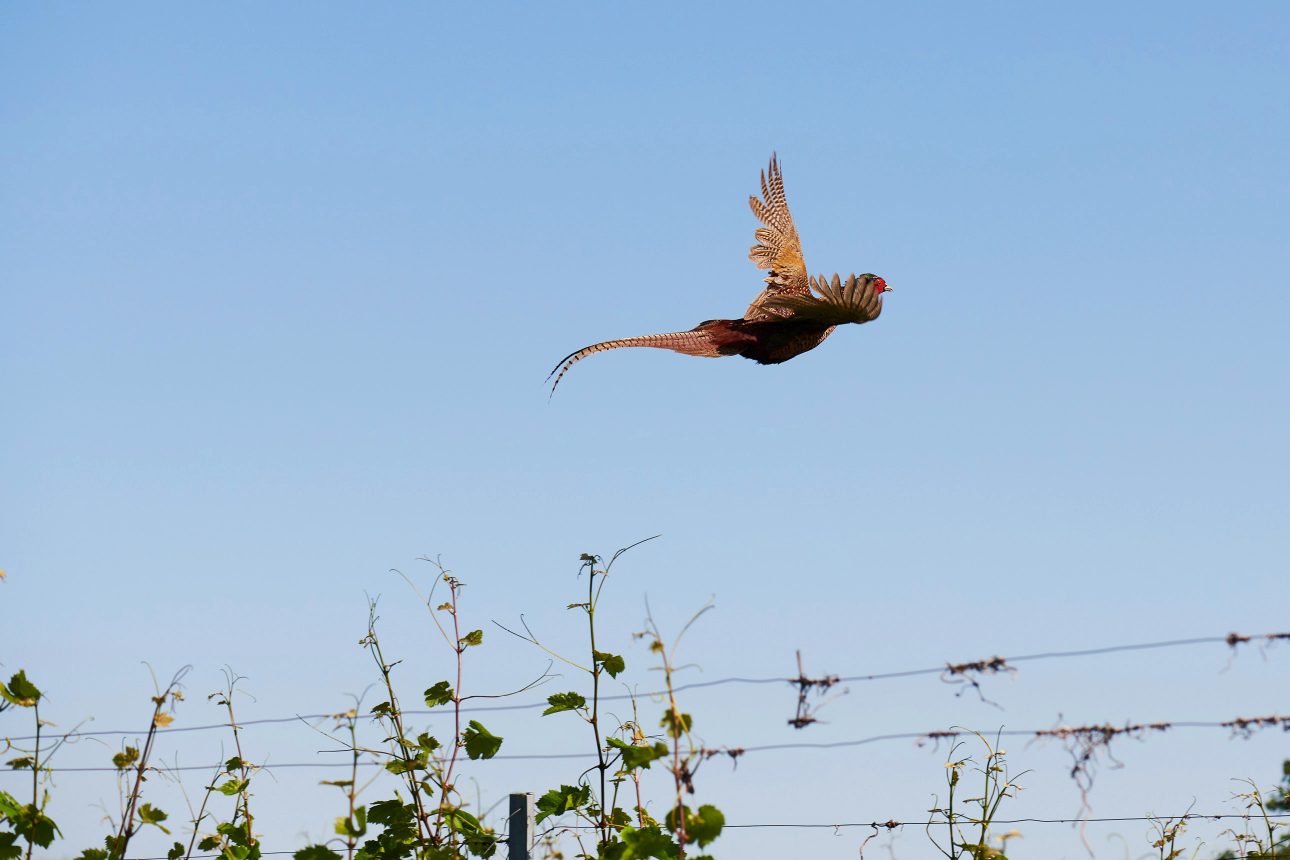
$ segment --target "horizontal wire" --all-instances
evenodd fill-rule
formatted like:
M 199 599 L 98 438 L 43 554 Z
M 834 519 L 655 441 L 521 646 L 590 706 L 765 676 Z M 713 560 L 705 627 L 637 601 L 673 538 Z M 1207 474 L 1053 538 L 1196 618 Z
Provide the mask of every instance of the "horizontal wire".
M 992 819 L 991 824 L 1075 824 L 1144 821 L 1213 820 L 1259 818 L 1263 815 L 1252 816 L 1239 813 L 1207 814 L 1190 813 L 1178 816 L 1128 816 L 1085 818 L 1036 818 Z M 774 823 L 752 824 L 725 824 L 723 828 L 749 829 L 756 828 L 804 828 L 808 829 L 868 827 L 880 829 L 892 829 L 905 826 L 927 826 L 929 821 L 849 822 L 832 824 L 820 823 Z M 1267 815 L 1269 819 L 1290 818 L 1290 813 Z M 930 823 L 944 825 L 944 821 Z
M 1129 724 L 1118 727 L 1110 724 L 1040 729 L 1002 729 L 983 733 L 999 737 L 1028 737 L 1036 740 L 1054 739 L 1083 734 L 1100 734 L 1109 738 L 1121 735 L 1134 736 L 1149 731 L 1161 732 L 1172 729 L 1201 728 L 1226 728 L 1235 732 L 1251 732 L 1260 728 L 1277 727 L 1290 733 L 1290 717 L 1267 716 L 1252 718 L 1239 717 L 1226 721 L 1181 721 Z M 916 740 L 933 741 L 948 740 L 972 734 L 970 729 L 880 734 L 858 739 L 828 742 L 796 742 L 694 749 L 695 753 L 711 758 L 724 755 L 736 758 L 748 753 L 773 751 L 847 748 L 894 740 Z M 384 767 L 381 761 L 309 762 L 265 763 L 262 769 L 315 768 Z M 557 760 L 598 758 L 595 752 L 566 753 L 500 754 L 480 761 L 511 760 Z M 41 767 L 42 771 L 53 773 L 93 772 L 118 772 L 116 767 L 97 766 L 93 767 Z M 217 764 L 151 768 L 157 772 L 207 771 L 223 768 L 222 762 Z M 22 770 L 0 771 L 0 775 L 26 772 Z M 332 751 L 349 754 L 352 750 L 344 749 Z
M 1213 821 L 1236 819 L 1249 819 L 1256 816 L 1237 813 L 1205 814 L 1197 813 L 1186 813 L 1174 816 L 1130 816 L 1075 818 L 1036 818 L 992 819 L 991 824 L 1071 824 L 1141 822 L 1188 821 L 1194 820 Z M 930 823 L 942 825 L 946 822 L 912 821 L 889 821 L 879 822 L 799 823 L 724 824 L 723 829 L 838 829 L 858 827 L 889 830 L 906 826 L 926 826 Z M 224 856 L 221 854 L 193 854 L 190 860 L 208 860 Z M 260 851 L 261 856 L 294 854 L 296 851 Z M 1265 816 L 1269 819 L 1290 818 L 1290 813 L 1270 813 Z M 554 828 L 557 830 L 596 829 L 591 824 L 575 827 Z M 129 860 L 169 860 L 165 857 L 131 858 Z M 496 836 L 498 843 L 506 841 L 506 835 Z
M 1006 663 L 1011 663 L 1095 656 L 1124 652 L 1224 643 L 1232 646 L 1257 641 L 1290 640 L 1290 631 L 1251 635 L 1233 634 L 1115 645 L 1075 650 L 1041 652 L 1002 659 Z M 732 684 L 754 685 L 798 683 L 799 679 L 781 677 L 728 677 L 679 685 L 673 688 L 674 693 Z M 832 678 L 834 683 L 851 683 L 943 674 L 955 664 L 945 664 L 934 667 Z M 237 721 L 237 727 L 341 718 L 337 713 L 316 713 L 286 717 L 264 718 Z M 529 710 L 549 707 L 549 702 L 545 701 L 508 705 L 463 706 L 459 713 L 475 713 Z M 233 723 L 224 722 L 199 725 L 158 728 L 156 734 L 191 732 L 231 728 Z M 121 736 L 147 734 L 148 729 L 138 730 L 98 730 L 70 732 L 65 737 Z M 667 690 L 633 694 L 600 695 L 601 702 L 630 700 L 634 698 L 667 696 Z M 401 713 L 411 716 L 447 716 L 454 713 L 450 710 L 407 709 Z M 34 735 L 9 737 L 11 741 L 35 740 Z M 358 719 L 376 719 L 379 715 L 363 714 Z M 58 734 L 49 732 L 44 738 L 58 738 Z

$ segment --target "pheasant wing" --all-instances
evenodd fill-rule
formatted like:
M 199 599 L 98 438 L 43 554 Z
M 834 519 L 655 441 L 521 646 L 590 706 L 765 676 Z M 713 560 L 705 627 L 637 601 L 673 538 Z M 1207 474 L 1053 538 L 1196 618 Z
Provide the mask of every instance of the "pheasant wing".
M 830 280 L 821 275 L 809 280 L 811 290 L 804 295 L 783 293 L 766 297 L 764 304 L 766 309 L 790 313 L 793 319 L 831 325 L 868 322 L 877 318 L 882 310 L 881 293 L 874 289 L 872 276 L 850 275 L 844 283 L 837 273 Z
M 749 257 L 758 267 L 770 271 L 765 279 L 767 287 L 750 305 L 744 317 L 750 319 L 767 315 L 764 305 L 768 298 L 775 295 L 810 295 L 809 278 L 805 266 L 798 234 L 786 201 L 782 175 L 776 156 L 772 155 L 768 170 L 761 174 L 761 197 L 750 196 L 749 203 L 754 214 L 764 226 L 755 230 L 756 244 L 750 248 Z

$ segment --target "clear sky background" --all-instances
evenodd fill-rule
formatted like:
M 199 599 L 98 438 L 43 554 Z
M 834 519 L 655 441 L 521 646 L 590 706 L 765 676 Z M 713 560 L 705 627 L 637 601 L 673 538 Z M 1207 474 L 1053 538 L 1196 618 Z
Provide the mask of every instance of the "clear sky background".
M 0 660 L 46 689 L 48 719 L 105 730 L 147 725 L 150 662 L 160 675 L 193 664 L 176 726 L 215 722 L 222 666 L 247 675 L 244 719 L 340 710 L 375 677 L 360 647 L 368 594 L 381 594 L 382 626 L 409 697 L 448 673 L 450 656 L 392 567 L 428 582 L 427 553 L 468 581 L 466 613 L 487 635 L 468 667 L 470 692 L 517 688 L 543 670 L 543 655 L 490 624 L 528 622 L 560 648 L 579 642 L 577 557 L 663 534 L 621 561 L 605 594 L 605 636 L 642 690 L 656 685 L 638 631 L 648 598 L 658 622 L 673 631 L 709 599 L 717 604 L 687 638 L 688 679 L 792 675 L 796 648 L 814 673 L 861 674 L 1052 649 L 1290 628 L 1286 583 L 1290 223 L 1290 7 L 1242 4 L 532 4 L 7 4 L 0 14 L 0 333 L 4 416 L 0 424 Z M 855 685 L 820 714 L 828 723 L 795 733 L 789 687 L 719 687 L 685 696 L 708 745 L 842 740 L 889 732 L 1156 720 L 1209 720 L 1290 711 L 1290 648 L 1229 655 L 1222 645 L 1029 665 L 986 686 L 1000 710 L 929 677 Z M 776 149 L 811 271 L 878 272 L 894 287 L 876 324 L 840 329 L 823 347 L 775 368 L 641 350 L 600 354 L 575 367 L 550 403 L 542 380 L 557 358 L 588 343 L 739 315 L 761 283 L 746 254 L 755 224 L 745 200 Z M 922 816 L 942 784 L 944 751 L 900 741 L 842 750 L 767 753 L 703 767 L 696 800 L 721 806 L 731 823 L 868 821 Z M 1274 781 L 1290 735 L 1271 731 L 1246 742 L 1197 728 L 1117 746 L 1123 769 L 1101 771 L 1092 798 L 1094 815 L 1231 811 L 1232 776 Z M 320 771 L 281 769 L 256 787 L 266 851 L 325 836 L 340 806 Z M 1060 746 L 1017 743 L 1009 750 L 1028 787 L 1010 813 L 1071 817 L 1080 805 Z M 866 831 L 730 831 L 714 848 L 722 858 L 853 857 Z M 98 801 L 115 802 L 110 774 L 60 775 L 51 811 L 68 838 L 53 854 L 67 857 L 102 838 Z M 486 801 L 573 780 L 578 763 L 489 763 L 470 768 Z M 488 717 L 511 753 L 589 749 L 569 725 L 526 712 Z M 326 741 L 299 724 L 247 730 L 250 760 L 313 761 Z M 1029 826 L 1013 857 L 1087 857 L 1071 828 Z M 158 752 L 185 765 L 214 762 L 227 738 L 200 732 L 168 735 Z M 1145 824 L 1090 827 L 1099 858 L 1147 851 Z M 57 765 L 106 765 L 119 739 L 65 748 Z M 894 841 L 899 860 L 933 856 L 924 834 L 909 828 Z M 26 734 L 25 715 L 5 712 L 0 733 Z M 582 683 L 570 673 L 524 701 Z M 183 804 L 158 784 L 159 802 L 179 818 Z

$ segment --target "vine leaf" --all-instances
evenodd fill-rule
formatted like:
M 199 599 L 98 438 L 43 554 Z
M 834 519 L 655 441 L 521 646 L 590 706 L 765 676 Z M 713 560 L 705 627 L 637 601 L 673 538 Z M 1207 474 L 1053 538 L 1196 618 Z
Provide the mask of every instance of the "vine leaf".
M 584 696 L 575 692 L 553 694 L 548 699 L 549 707 L 542 712 L 543 716 L 561 712 L 577 710 L 586 706 L 586 700 Z
M 610 738 L 607 743 L 611 747 L 620 751 L 622 758 L 622 764 L 623 770 L 628 771 L 649 767 L 652 762 L 667 755 L 669 751 L 667 745 L 660 741 L 652 745 L 634 745 L 617 738 Z
M 444 705 L 454 700 L 454 692 L 447 680 L 438 682 L 424 691 L 424 699 L 427 706 L 432 707 Z
M 502 746 L 503 738 L 492 734 L 478 720 L 471 720 L 462 734 L 463 741 L 469 758 L 473 760 L 481 759 L 489 759 L 496 755 Z
M 586 785 L 577 786 L 563 785 L 558 789 L 551 789 L 536 800 L 537 813 L 535 820 L 538 824 L 549 817 L 555 816 L 578 809 L 590 802 L 590 787 Z
M 593 650 L 593 657 L 597 664 L 603 668 L 611 677 L 616 678 L 625 670 L 625 662 L 623 657 L 611 653 Z
M 11 704 L 21 707 L 34 707 L 42 695 L 41 691 L 28 680 L 24 670 L 20 670 L 10 678 L 8 684 L 0 683 L 0 697 Z

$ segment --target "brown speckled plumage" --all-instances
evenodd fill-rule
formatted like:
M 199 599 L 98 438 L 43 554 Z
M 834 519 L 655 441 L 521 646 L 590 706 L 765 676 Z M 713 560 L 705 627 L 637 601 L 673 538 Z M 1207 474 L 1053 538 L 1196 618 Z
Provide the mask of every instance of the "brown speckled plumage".
M 761 197 L 750 196 L 750 208 L 763 226 L 755 230 L 757 244 L 751 247 L 748 257 L 761 269 L 768 270 L 763 291 L 752 302 L 741 319 L 707 320 L 689 331 L 639 336 L 602 342 L 583 348 L 562 359 L 550 375 L 555 377 L 552 393 L 572 364 L 596 352 L 626 347 L 654 347 L 700 357 L 742 356 L 764 364 L 779 364 L 820 345 L 839 324 L 870 322 L 878 317 L 882 309 L 882 293 L 889 290 L 884 280 L 871 274 L 851 275 L 844 281 L 837 275 L 808 277 L 798 235 L 787 204 L 782 175 L 776 157 L 772 155 L 768 171 L 761 173 Z

